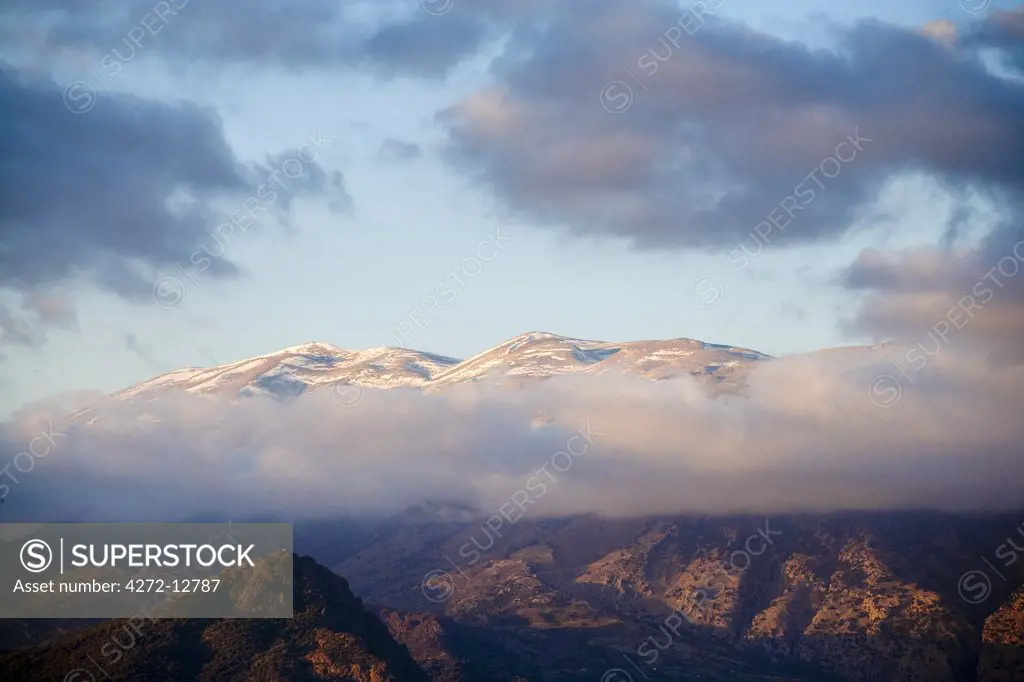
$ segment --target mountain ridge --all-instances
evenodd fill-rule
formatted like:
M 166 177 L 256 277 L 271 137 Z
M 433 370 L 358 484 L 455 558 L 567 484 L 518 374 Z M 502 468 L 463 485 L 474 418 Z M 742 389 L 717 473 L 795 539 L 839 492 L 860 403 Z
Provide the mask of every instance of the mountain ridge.
M 600 374 L 615 370 L 659 381 L 684 374 L 707 377 L 715 374 L 713 381 L 723 381 L 727 375 L 745 374 L 746 365 L 770 360 L 774 357 L 748 348 L 709 343 L 685 337 L 669 339 L 614 342 L 582 339 L 538 331 L 523 333 L 464 360 L 440 354 L 397 347 L 377 347 L 355 351 L 320 341 L 312 341 L 222 365 L 182 368 L 157 376 L 111 394 L 116 400 L 156 396 L 167 390 L 179 389 L 192 394 L 212 393 L 242 397 L 263 395 L 282 400 L 291 400 L 311 390 L 339 384 L 381 389 L 410 388 L 431 391 L 496 377 L 513 381 L 548 378 L 553 375 L 575 373 Z

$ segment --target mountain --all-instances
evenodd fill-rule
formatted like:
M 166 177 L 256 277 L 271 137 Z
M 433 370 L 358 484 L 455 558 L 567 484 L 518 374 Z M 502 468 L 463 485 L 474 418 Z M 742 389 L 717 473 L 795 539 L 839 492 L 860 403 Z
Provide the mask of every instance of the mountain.
M 978 679 L 993 682 L 1012 682 L 1024 680 L 1024 588 L 1022 588 L 985 621 L 983 632 L 983 642 L 980 655 Z
M 125 620 L 94 625 L 30 649 L 0 656 L 4 680 L 66 679 L 68 672 L 100 663 L 111 680 L 429 680 L 436 682 L 569 682 L 664 680 L 715 682 L 1018 682 L 1024 676 L 1024 565 L 990 564 L 1019 526 L 1018 515 L 975 516 L 922 512 L 867 512 L 814 515 L 609 519 L 593 516 L 523 520 L 493 536 L 465 509 L 434 504 L 397 515 L 349 550 L 336 570 L 351 574 L 348 582 L 307 558 L 296 559 L 294 621 L 182 620 L 143 623 L 134 639 Z M 979 592 L 962 578 L 987 572 L 987 589 Z M 366 600 L 369 615 L 348 586 Z
M 367 612 L 350 591 L 347 582 L 308 557 L 295 557 L 293 566 L 295 618 L 268 620 L 211 619 L 112 620 L 60 636 L 41 646 L 0 655 L 0 667 L 5 681 L 54 680 L 152 680 L 194 682 L 333 680 L 351 682 L 424 682 L 428 679 L 403 646 L 395 642 L 377 616 Z
M 766 355 L 755 351 L 682 338 L 662 341 L 640 341 L 616 343 L 575 339 L 542 332 L 533 332 L 516 337 L 487 351 L 462 362 L 433 377 L 429 385 L 433 388 L 470 381 L 478 381 L 488 376 L 528 379 L 578 372 L 596 374 L 614 371 L 633 373 L 653 380 L 666 379 L 685 374 L 707 376 L 713 374 L 718 381 L 740 372 L 750 363 L 771 359 Z
M 1019 525 L 1018 515 L 973 516 L 926 512 L 863 512 L 762 517 L 680 517 L 609 519 L 594 516 L 524 519 L 496 534 L 486 526 L 486 517 L 413 522 L 400 514 L 337 566 L 361 596 L 382 609 L 387 626 L 437 681 L 506 679 L 513 674 L 532 680 L 597 680 L 605 670 L 640 668 L 650 679 L 977 682 L 1009 682 L 1024 679 L 1024 588 L 1024 564 L 1016 562 L 994 574 L 984 563 Z M 988 570 L 989 588 L 979 604 L 967 576 L 976 579 Z M 506 677 L 487 674 L 487 663 L 501 662 Z M 489 641 L 484 655 L 473 656 L 473 641 Z M 530 666 L 533 660 L 544 660 L 541 672 Z
M 607 372 L 625 372 L 657 381 L 688 374 L 725 387 L 737 386 L 756 364 L 772 357 L 756 351 L 681 338 L 668 340 L 614 343 L 576 339 L 543 332 L 534 332 L 518 336 L 464 361 L 432 353 L 391 347 L 354 351 L 319 342 L 306 343 L 265 355 L 215 367 L 180 369 L 115 393 L 115 399 L 148 401 L 172 391 L 238 397 L 267 396 L 286 401 L 310 391 L 341 384 L 381 389 L 410 388 L 432 391 L 463 383 L 494 379 L 513 383 L 571 373 L 601 374 Z
M 30 619 L 26 620 L 10 619 L 0 619 L 0 652 L 26 648 L 35 645 L 43 643 L 59 635 L 79 629 L 84 626 L 100 620 L 68 619 Z
M 210 393 L 245 396 L 264 395 L 285 399 L 294 397 L 314 388 L 340 383 L 349 383 L 361 386 L 378 388 L 419 387 L 430 381 L 434 375 L 458 364 L 458 360 L 433 354 L 396 348 L 378 348 L 361 351 L 351 351 L 323 343 L 313 342 L 284 349 L 270 354 L 210 368 L 194 368 L 178 370 L 116 393 L 115 397 L 125 399 L 143 397 L 164 391 L 177 389 L 196 394 Z

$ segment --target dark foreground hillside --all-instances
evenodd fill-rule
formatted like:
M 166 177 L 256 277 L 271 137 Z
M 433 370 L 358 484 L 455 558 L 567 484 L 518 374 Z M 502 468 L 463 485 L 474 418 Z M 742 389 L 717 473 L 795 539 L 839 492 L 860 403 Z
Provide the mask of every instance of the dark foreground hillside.
M 353 596 L 346 581 L 307 557 L 294 557 L 294 619 L 241 620 L 181 619 L 136 622 L 134 628 L 124 619 L 109 621 L 60 636 L 44 645 L 0 655 L 0 677 L 7 682 L 45 682 L 49 680 L 75 682 L 110 681 L 225 682 L 333 680 L 353 682 L 426 682 L 426 677 L 403 646 L 396 643 L 378 618 L 364 610 L 362 602 Z

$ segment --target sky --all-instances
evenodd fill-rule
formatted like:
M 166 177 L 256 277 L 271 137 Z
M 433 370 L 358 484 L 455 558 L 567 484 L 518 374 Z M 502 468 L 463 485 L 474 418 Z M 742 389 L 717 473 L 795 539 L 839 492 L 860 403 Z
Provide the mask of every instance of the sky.
M 0 12 L 0 416 L 62 391 L 116 390 L 179 367 L 221 364 L 314 340 L 352 349 L 397 345 L 464 358 L 532 329 L 609 341 L 688 337 L 781 355 L 894 339 L 917 342 L 1003 258 L 1024 263 L 1019 207 L 1024 181 L 1024 14 L 1019 3 L 981 0 L 882 2 L 710 0 L 700 7 L 651 0 L 453 0 L 338 2 L 135 0 L 97 9 L 80 3 L 13 0 Z M 1005 357 L 1020 357 L 1024 284 L 1002 273 L 997 293 L 970 332 Z

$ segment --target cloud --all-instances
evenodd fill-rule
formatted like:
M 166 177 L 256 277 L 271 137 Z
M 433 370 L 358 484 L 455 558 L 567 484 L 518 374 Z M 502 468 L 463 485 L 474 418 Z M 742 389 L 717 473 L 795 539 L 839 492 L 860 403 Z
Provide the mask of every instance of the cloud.
M 414 143 L 394 138 L 387 138 L 381 145 L 378 152 L 378 156 L 383 160 L 391 162 L 400 162 L 413 160 L 423 156 L 423 152 L 419 145 Z
M 334 143 L 332 139 L 325 139 L 318 133 L 298 151 L 287 151 L 267 156 L 264 164 L 251 164 L 252 182 L 254 186 L 264 182 L 280 196 L 279 205 L 284 210 L 281 217 L 285 219 L 295 197 L 305 195 L 320 196 L 326 198 L 332 211 L 338 213 L 346 213 L 353 209 L 353 200 L 347 190 L 342 172 L 336 170 L 328 173 L 316 161 L 320 148 Z M 292 171 L 298 171 L 298 175 L 292 175 Z M 307 159 L 306 155 L 314 155 Z
M 911 347 L 904 361 L 924 367 L 932 357 L 952 347 L 980 349 L 1005 362 L 1024 362 L 1024 211 L 1021 207 L 1021 185 L 1017 177 L 1016 159 L 1005 158 L 1006 175 L 992 177 L 989 182 L 946 186 L 956 200 L 939 245 L 887 251 L 868 249 L 842 275 L 840 281 L 847 289 L 864 294 L 862 305 L 846 326 L 848 332 L 898 341 Z M 1020 74 L 1024 66 L 1024 8 L 1008 11 L 995 11 L 963 35 L 960 43 L 975 49 L 995 48 L 1002 51 L 1003 65 Z M 1019 101 L 1024 91 L 1024 80 L 1006 81 L 1006 101 Z M 978 226 L 986 226 L 982 238 L 968 241 Z M 949 31 L 945 31 L 945 42 L 951 42 Z
M 472 60 L 491 64 L 489 84 L 445 109 L 438 117 L 449 133 L 448 161 L 505 200 L 511 210 L 543 224 L 624 238 L 648 248 L 735 247 L 756 228 L 773 230 L 773 246 L 838 237 L 870 203 L 887 181 L 905 171 L 924 171 L 953 186 L 969 184 L 1019 202 L 1024 176 L 1024 92 L 1020 81 L 992 73 L 983 56 L 997 49 L 1010 72 L 1024 65 L 1021 10 L 994 11 L 961 26 L 936 21 L 916 31 L 874 21 L 834 28 L 832 49 L 816 50 L 662 0 L 622 4 L 585 0 L 556 3 L 534 0 L 421 4 L 397 1 L 340 3 L 316 0 L 288 7 L 272 1 L 204 3 L 169 0 L 159 35 L 146 35 L 134 46 L 127 36 L 156 8 L 149 0 L 132 0 L 101 11 L 77 4 L 10 2 L 4 10 L 31 24 L 43 44 L 93 50 L 100 56 L 131 49 L 172 63 L 183 57 L 220 66 L 336 70 L 340 66 L 386 78 L 401 76 L 437 78 Z M 863 145 L 852 150 L 849 137 Z
M 56 328 L 74 332 L 79 331 L 77 313 L 66 293 L 56 292 L 31 291 L 21 295 L 19 304 L 13 308 L 9 305 L 0 303 L 0 345 L 19 346 L 38 348 L 45 344 L 47 330 Z
M 385 78 L 403 74 L 433 78 L 442 77 L 460 62 L 472 56 L 492 29 L 486 17 L 495 10 L 452 12 L 443 17 L 432 16 L 419 3 L 400 0 L 368 0 L 340 3 L 330 0 L 309 0 L 285 5 L 273 0 L 226 0 L 214 3 L 185 0 L 130 0 L 99 8 L 89 4 L 55 1 L 27 2 L 12 0 L 0 10 L 18 30 L 0 28 L 0 35 L 6 44 L 23 44 L 28 34 L 33 50 L 45 59 L 57 50 L 73 49 L 81 55 L 95 52 L 97 65 L 109 75 L 115 75 L 128 63 L 139 57 L 160 57 L 171 62 L 184 58 L 194 63 L 294 70 L 312 68 L 336 69 L 340 67 L 370 70 Z
M 921 33 L 934 39 L 951 45 L 955 44 L 958 34 L 957 25 L 948 20 L 937 20 L 928 23 L 921 28 Z
M 150 347 L 141 343 L 137 335 L 133 333 L 127 333 L 125 336 L 125 348 L 137 356 L 149 365 L 159 366 L 160 364 L 156 359 Z
M 839 237 L 873 201 L 886 182 L 903 172 L 925 172 L 952 186 L 974 186 L 1007 202 L 1020 200 L 1024 182 L 1024 88 L 1020 81 L 994 74 L 981 57 L 986 49 L 1001 49 L 1020 68 L 1019 36 L 992 19 L 945 41 L 873 20 L 834 29 L 835 48 L 821 51 L 708 16 L 702 25 L 672 3 L 629 3 L 572 3 L 537 30 L 517 30 L 492 68 L 492 82 L 444 111 L 439 119 L 449 131 L 448 160 L 528 217 L 583 233 L 625 237 L 642 248 L 734 247 L 760 225 L 773 232 L 770 244 L 781 245 Z
M 878 339 L 890 339 L 914 346 L 918 363 L 951 347 L 967 347 L 984 350 L 1003 361 L 1024 362 L 1024 211 L 1010 210 L 997 227 L 975 246 L 922 247 L 895 251 L 866 250 L 843 274 L 841 282 L 847 289 L 865 294 L 861 307 L 847 325 L 848 331 L 869 334 Z M 960 216 L 956 212 L 951 220 L 958 223 Z
M 72 331 L 77 331 L 78 327 L 77 315 L 70 301 L 65 293 L 51 293 L 35 292 L 25 297 L 24 307 L 35 314 L 43 324 L 51 324 Z
M 234 401 L 171 395 L 143 405 L 93 400 L 93 410 L 70 425 L 58 420 L 56 446 L 11 488 L 5 508 L 9 519 L 169 520 L 203 515 L 279 514 L 289 518 L 347 513 L 391 513 L 426 499 L 464 501 L 490 513 L 524 491 L 531 501 L 526 514 L 545 515 L 590 512 L 609 514 L 769 512 L 803 510 L 920 508 L 967 509 L 1012 508 L 1024 503 L 1024 463 L 1018 455 L 1024 428 L 1018 413 L 1024 387 L 1024 365 L 991 366 L 983 357 L 957 351 L 941 355 L 911 383 L 904 381 L 895 400 L 880 404 L 876 378 L 893 372 L 896 350 L 860 347 L 764 362 L 750 377 L 744 396 L 712 399 L 690 378 L 655 382 L 611 375 L 561 376 L 512 390 L 481 383 L 437 394 L 366 389 L 337 402 L 329 389 L 311 392 L 288 404 L 257 398 Z M 8 462 L 56 408 L 37 404 L 6 425 L 8 446 L 0 463 Z M 542 427 L 535 417 L 544 410 L 552 420 Z
M 188 104 L 172 105 L 125 96 L 113 97 L 88 115 L 75 116 L 61 105 L 61 91 L 52 83 L 22 79 L 5 79 L 0 100 L 0 149 L 5 160 L 0 183 L 0 221 L 5 249 L 0 250 L 2 285 L 23 288 L 46 285 L 81 274 L 91 276 L 113 290 L 126 295 L 147 291 L 152 285 L 133 266 L 143 261 L 163 266 L 187 255 L 186 249 L 202 237 L 212 212 L 209 202 L 219 193 L 243 192 L 246 186 L 239 164 L 224 141 L 218 119 L 210 112 Z M 187 214 L 176 214 L 165 203 L 174 188 L 190 191 L 202 200 Z M 224 264 L 222 274 L 233 269 Z
M 834 47 L 817 51 L 708 14 L 698 16 L 666 0 L 646 0 L 625 5 L 590 0 L 556 3 L 535 0 L 458 3 L 440 16 L 418 3 L 310 1 L 287 7 L 271 1 L 204 3 L 173 1 L 162 31 L 133 45 L 126 35 L 155 9 L 149 0 L 135 0 L 98 12 L 86 6 L 43 3 L 12 2 L 5 11 L 29 20 L 46 45 L 85 48 L 104 54 L 132 49 L 172 63 L 178 59 L 255 68 L 322 69 L 349 68 L 383 77 L 439 78 L 472 59 L 490 64 L 490 82 L 438 114 L 449 135 L 447 160 L 491 190 L 514 212 L 547 225 L 624 238 L 646 248 L 735 247 L 756 228 L 771 230 L 773 246 L 833 238 L 845 232 L 894 174 L 923 171 L 953 186 L 970 185 L 1018 202 L 1024 178 L 1024 93 L 1021 82 L 991 72 L 983 56 L 996 49 L 1011 72 L 1023 65 L 1020 11 L 994 12 L 961 27 L 939 22 L 913 31 L 872 20 L 833 29 Z
M 7 306 L 0 306 L 0 343 L 12 345 L 17 345 L 31 347 L 37 347 L 41 345 L 40 336 L 32 326 L 25 320 L 14 315 Z
M 488 33 L 487 25 L 482 18 L 466 12 L 452 12 L 442 17 L 434 17 L 424 12 L 418 12 L 411 18 L 390 23 L 381 27 L 356 49 L 363 55 L 363 63 L 389 74 L 399 73 L 427 77 L 439 77 L 447 75 L 454 66 L 478 51 Z
M 31 292 L 71 281 L 89 280 L 128 299 L 151 297 L 155 271 L 184 261 L 212 237 L 211 230 L 251 195 L 258 183 L 268 182 L 269 168 L 239 161 L 225 140 L 222 125 L 214 111 L 186 102 L 165 102 L 124 95 L 100 96 L 94 109 L 79 115 L 63 107 L 61 90 L 51 81 L 31 77 L 23 72 L 0 81 L 0 155 L 5 160 L 0 171 L 0 289 Z M 343 208 L 349 201 L 340 171 L 330 175 L 306 154 L 299 162 L 301 174 L 292 177 L 288 168 L 275 169 L 291 179 L 279 178 L 277 214 L 286 218 L 292 197 L 302 194 L 325 195 Z M 42 321 L 70 321 L 74 310 L 45 298 L 29 298 Z M 237 273 L 237 265 L 225 258 L 216 258 L 208 271 L 211 276 L 229 277 Z M 282 160 L 286 155 L 268 157 L 268 163 Z
M 1019 67 L 1024 57 L 1021 51 L 1024 46 L 1024 6 L 1007 10 L 998 10 L 990 13 L 984 21 L 977 25 L 974 31 L 975 38 L 974 43 L 978 45 L 994 44 L 1000 47 L 1008 48 L 1014 51 L 1013 57 Z

